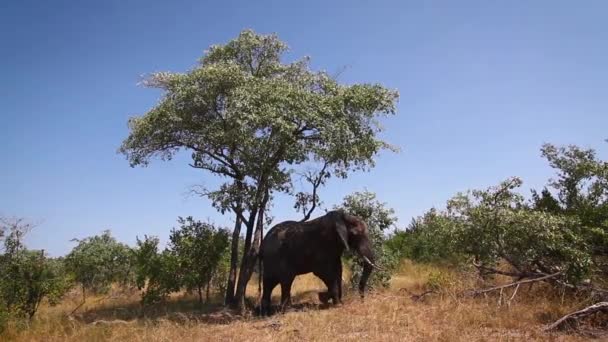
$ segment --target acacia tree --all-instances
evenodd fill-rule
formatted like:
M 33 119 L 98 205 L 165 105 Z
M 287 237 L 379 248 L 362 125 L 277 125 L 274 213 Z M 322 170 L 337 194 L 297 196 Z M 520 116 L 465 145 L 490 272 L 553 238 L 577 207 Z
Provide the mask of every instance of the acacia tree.
M 312 71 L 307 58 L 292 62 L 282 61 L 288 47 L 275 35 L 260 35 L 246 29 L 236 38 L 223 45 L 212 45 L 195 68 L 185 73 L 154 73 L 144 83 L 149 86 L 163 90 L 164 95 L 158 104 L 144 115 L 129 119 L 130 133 L 118 150 L 127 156 L 131 166 L 146 166 L 153 157 L 169 160 L 180 150 L 190 151 L 192 160 L 189 165 L 221 177 L 226 181 L 217 188 L 201 191 L 221 213 L 232 212 L 235 216 L 235 226 L 232 237 L 231 256 L 231 268 L 225 300 L 243 308 L 246 284 L 250 279 L 258 252 L 269 203 L 275 193 L 293 194 L 292 177 L 293 170 L 307 161 L 324 166 L 323 178 L 333 175 L 345 178 L 350 171 L 366 169 L 374 165 L 374 157 L 380 150 L 391 147 L 376 137 L 380 129 L 377 119 L 380 115 L 394 114 L 398 93 L 377 84 L 341 85 L 325 73 Z M 242 223 L 246 228 L 243 256 L 235 292 L 235 285 L 239 237 Z

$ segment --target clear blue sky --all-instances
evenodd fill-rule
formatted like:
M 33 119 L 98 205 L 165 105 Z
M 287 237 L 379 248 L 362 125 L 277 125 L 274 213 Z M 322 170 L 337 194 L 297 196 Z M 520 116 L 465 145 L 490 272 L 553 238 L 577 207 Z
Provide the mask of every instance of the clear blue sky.
M 32 248 L 44 248 L 54 255 L 65 254 L 74 245 L 68 240 L 88 236 L 109 228 L 122 241 L 132 244 L 136 235 L 151 234 L 165 240 L 180 214 L 230 225 L 230 219 L 218 216 L 205 200 L 183 195 L 195 183 L 214 184 L 209 175 L 187 167 L 185 156 L 170 162 L 155 161 L 147 168 L 132 168 L 116 150 L 127 134 L 127 118 L 144 113 L 158 101 L 159 92 L 136 85 L 142 74 L 161 70 L 182 72 L 192 67 L 210 44 L 226 42 L 247 27 L 262 33 L 276 33 L 291 46 L 290 59 L 310 55 L 315 68 L 333 72 L 348 67 L 341 77 L 344 82 L 380 82 L 401 92 L 397 116 L 385 121 L 385 139 L 403 149 L 399 154 L 384 153 L 373 172 L 355 175 L 345 182 L 332 181 L 321 193 L 328 207 L 340 201 L 346 194 L 367 187 L 397 211 L 401 227 L 432 206 L 441 206 L 457 191 L 493 185 L 510 176 L 522 176 L 526 193 L 530 187 L 541 187 L 552 174 L 538 151 L 542 143 L 573 144 L 596 148 L 602 158 L 607 157 L 608 119 L 608 3 L 604 1 L 545 1 L 521 2 L 463 1 L 273 1 L 4 1 L 0 5 L 0 163 L 0 214 L 23 217 L 41 223 L 27 240 Z M 293 218 L 292 203 L 281 200 L 272 208 L 276 221 Z

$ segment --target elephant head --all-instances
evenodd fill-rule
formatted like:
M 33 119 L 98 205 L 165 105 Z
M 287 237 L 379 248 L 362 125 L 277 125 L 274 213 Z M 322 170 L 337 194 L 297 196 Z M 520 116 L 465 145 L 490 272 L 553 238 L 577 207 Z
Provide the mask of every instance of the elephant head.
M 363 298 L 366 285 L 373 268 L 382 269 L 375 264 L 375 257 L 373 252 L 369 235 L 366 223 L 361 219 L 342 210 L 336 210 L 332 218 L 335 223 L 335 227 L 339 240 L 346 250 L 351 250 L 360 257 L 363 262 L 363 272 L 359 284 L 359 293 Z

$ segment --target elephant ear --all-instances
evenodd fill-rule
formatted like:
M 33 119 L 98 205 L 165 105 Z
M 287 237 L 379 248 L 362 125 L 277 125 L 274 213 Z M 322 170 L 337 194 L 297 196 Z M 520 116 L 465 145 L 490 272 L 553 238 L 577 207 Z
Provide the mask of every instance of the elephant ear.
M 336 221 L 336 228 L 337 232 L 345 247 L 347 251 L 349 250 L 348 239 L 348 233 L 347 228 L 344 221 L 340 216 Z

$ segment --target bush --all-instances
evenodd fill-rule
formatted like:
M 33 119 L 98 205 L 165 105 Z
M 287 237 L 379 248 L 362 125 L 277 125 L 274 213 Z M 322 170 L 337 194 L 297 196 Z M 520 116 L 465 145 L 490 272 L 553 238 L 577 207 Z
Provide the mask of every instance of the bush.
M 32 319 L 36 313 L 42 301 L 46 298 L 50 304 L 56 304 L 69 288 L 71 284 L 66 275 L 61 261 L 47 258 L 43 251 L 27 250 L 22 241 L 28 227 L 20 225 L 19 221 L 14 221 L 4 241 L 4 252 L 0 257 L 0 325 L 5 325 L 10 317 Z
M 200 304 L 203 300 L 203 291 L 205 290 L 208 300 L 211 286 L 220 291 L 225 290 L 229 263 L 228 246 L 230 241 L 228 232 L 224 229 L 218 229 L 211 224 L 197 221 L 191 217 L 183 218 L 179 217 L 180 228 L 171 230 L 170 242 L 167 248 L 160 253 L 158 249 L 159 238 L 145 236 L 143 241 L 137 238 L 137 245 L 133 252 L 133 262 L 137 287 L 142 291 L 142 304 L 146 305 L 162 301 L 171 293 L 184 288 L 190 291 L 196 290 Z
M 159 241 L 157 237 L 152 237 L 144 236 L 144 240 L 137 239 L 136 246 L 133 250 L 133 261 L 136 284 L 141 293 L 141 302 L 144 306 L 162 301 L 172 292 L 178 291 L 181 287 L 181 283 L 178 272 L 178 262 L 177 258 L 166 250 L 161 253 L 158 252 L 158 245 Z
M 130 261 L 131 250 L 128 246 L 119 242 L 106 230 L 100 235 L 90 237 L 80 240 L 75 239 L 78 243 L 67 256 L 65 260 L 68 271 L 73 275 L 74 279 L 81 287 L 83 294 L 83 299 L 86 299 L 86 292 L 103 293 L 107 292 L 113 283 L 118 283 L 124 285 L 128 284 L 131 280 L 132 275 Z
M 179 217 L 180 228 L 172 230 L 170 238 L 169 251 L 178 261 L 178 273 L 179 271 L 182 284 L 188 290 L 196 290 L 198 294 L 200 304 L 203 300 L 203 290 L 206 286 L 207 297 L 208 301 L 211 282 L 218 269 L 218 265 L 226 252 L 229 244 L 229 232 L 225 229 L 218 229 L 211 224 L 195 220 L 191 217 L 183 218 Z
M 405 230 L 398 230 L 390 236 L 386 243 L 387 248 L 393 252 L 398 260 L 409 259 L 420 262 L 438 262 L 457 263 L 462 260 L 463 255 L 454 242 L 456 223 L 450 217 L 443 215 L 435 209 L 432 209 L 421 217 L 415 218 Z
M 367 286 L 371 289 L 379 287 L 388 287 L 391 276 L 398 263 L 397 255 L 389 248 L 385 244 L 386 238 L 384 234 L 386 230 L 394 225 L 397 219 L 394 215 L 394 210 L 386 207 L 386 204 L 378 201 L 375 194 L 371 192 L 366 191 L 362 192 L 356 192 L 348 196 L 343 200 L 342 207 L 348 212 L 359 217 L 367 223 L 368 228 L 373 250 L 376 256 L 376 263 L 386 270 L 374 270 L 371 275 L 368 281 Z M 356 288 L 362 273 L 363 268 L 361 262 L 354 262 L 357 257 L 348 252 L 345 256 L 348 266 L 351 267 L 351 275 L 349 282 L 352 288 Z

